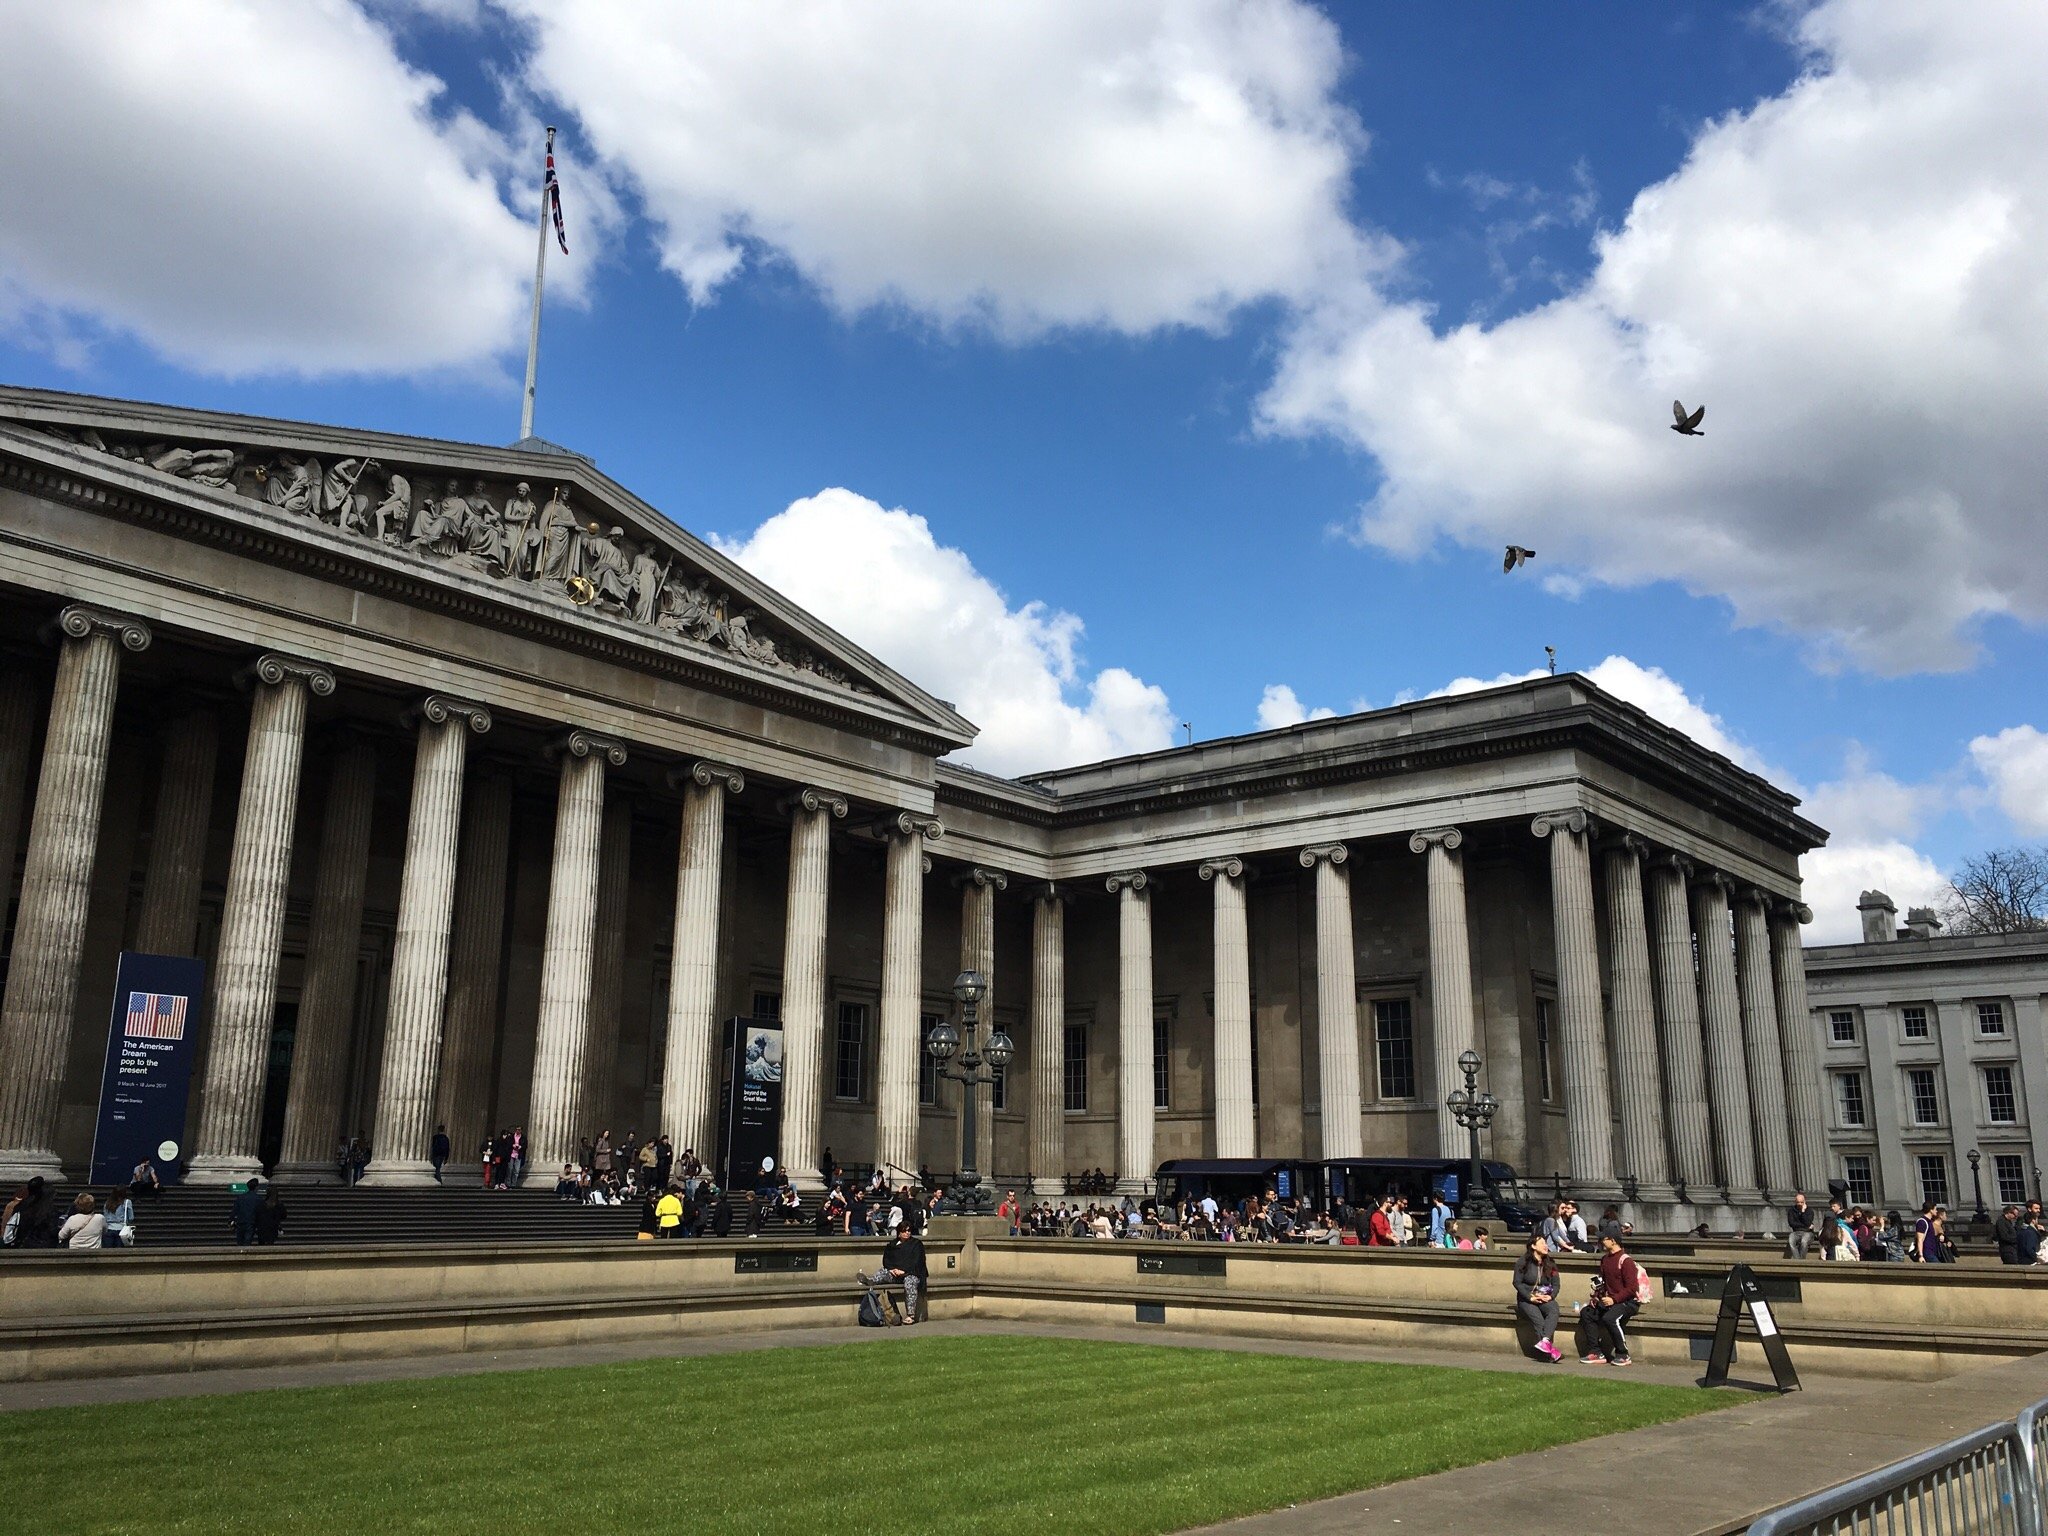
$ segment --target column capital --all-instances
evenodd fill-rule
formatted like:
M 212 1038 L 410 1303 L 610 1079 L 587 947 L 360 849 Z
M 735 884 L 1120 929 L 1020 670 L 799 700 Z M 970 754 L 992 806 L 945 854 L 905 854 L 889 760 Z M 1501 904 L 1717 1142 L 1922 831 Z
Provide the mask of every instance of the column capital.
M 1143 894 L 1149 883 L 1148 871 L 1141 869 L 1112 873 L 1106 877 L 1105 884 L 1107 891 L 1112 895 L 1127 889 L 1134 894 Z
M 1037 886 L 1032 893 L 1032 899 L 1037 903 L 1047 905 L 1063 905 L 1067 898 L 1066 887 L 1059 882 L 1048 880 Z
M 684 790 L 693 784 L 701 788 L 709 788 L 715 783 L 722 783 L 727 792 L 736 795 L 744 791 L 745 781 L 742 772 L 737 768 L 705 760 L 700 760 L 685 766 L 672 767 L 667 771 L 666 780 L 671 789 Z
M 1300 850 L 1298 857 L 1300 865 L 1305 868 L 1315 868 L 1318 864 L 1326 861 L 1334 867 L 1343 865 L 1349 858 L 1347 846 L 1341 842 L 1311 845 Z
M 1232 880 L 1242 879 L 1246 871 L 1242 859 L 1234 855 L 1202 861 L 1197 868 L 1198 877 L 1205 881 L 1214 880 L 1220 876 Z
M 1440 826 L 1415 831 L 1409 838 L 1409 846 L 1412 853 L 1424 853 L 1434 846 L 1440 846 L 1447 852 L 1454 852 L 1462 846 L 1464 835 L 1460 827 L 1454 826 Z
M 1814 916 L 1812 909 L 1802 902 L 1779 898 L 1770 903 L 1770 917 L 1774 922 L 1795 927 L 1811 923 Z
M 964 887 L 968 885 L 1000 891 L 1008 889 L 1009 877 L 1005 872 L 974 864 L 954 877 L 954 884 Z
M 907 811 L 901 811 L 885 817 L 875 824 L 874 831 L 886 839 L 905 838 L 920 834 L 927 840 L 936 840 L 943 836 L 943 825 L 938 818 L 921 816 Z
M 1767 916 L 1769 912 L 1772 898 L 1770 893 L 1756 886 L 1744 884 L 1731 886 L 1731 903 L 1742 906 L 1753 905 Z
M 834 819 L 844 819 L 848 812 L 848 802 L 844 797 L 823 789 L 807 786 L 796 791 L 781 801 L 779 807 L 786 815 L 797 809 L 815 813 L 824 812 Z
M 1676 874 L 1681 881 L 1690 882 L 1696 870 L 1695 864 L 1682 854 L 1675 852 L 1665 852 L 1651 855 L 1647 861 L 1652 868 L 1666 870 Z
M 1632 855 L 1639 860 L 1647 860 L 1651 855 L 1651 846 L 1645 837 L 1633 831 L 1618 828 L 1600 841 L 1601 850 L 1605 853 L 1620 853 Z
M 151 629 L 142 620 L 83 604 L 73 604 L 65 607 L 44 631 L 46 639 L 54 639 L 58 634 L 71 639 L 84 639 L 97 630 L 115 635 L 126 650 L 137 652 L 147 649 L 153 638 Z
M 333 694 L 337 679 L 332 671 L 319 663 L 267 651 L 238 671 L 234 679 L 239 686 L 250 687 L 255 685 L 278 686 L 290 680 L 296 680 L 304 684 L 312 694 L 323 697 Z
M 545 750 L 550 758 L 563 757 L 588 758 L 596 755 L 613 767 L 623 766 L 627 759 L 626 745 L 614 739 L 580 728 L 572 728 L 547 742 Z
M 405 713 L 409 722 L 422 719 L 435 724 L 442 724 L 453 718 L 460 718 L 476 734 L 486 734 L 492 726 L 492 717 L 483 706 L 438 694 L 429 694 Z
M 1718 869 L 1696 869 L 1691 878 L 1691 886 L 1700 889 L 1718 887 L 1732 904 L 1737 890 L 1737 883 L 1729 874 Z
M 1598 834 L 1598 822 L 1581 807 L 1538 814 L 1531 822 L 1531 834 L 1541 838 L 1560 830 L 1576 835 L 1591 837 Z

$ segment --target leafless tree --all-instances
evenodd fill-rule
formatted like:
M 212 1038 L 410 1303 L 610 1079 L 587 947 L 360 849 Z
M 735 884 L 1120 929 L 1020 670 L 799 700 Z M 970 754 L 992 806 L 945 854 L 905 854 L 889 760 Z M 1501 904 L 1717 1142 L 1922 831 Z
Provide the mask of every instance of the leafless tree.
M 1940 915 L 1948 932 L 1971 934 L 2007 933 L 2048 929 L 2048 846 L 2020 846 L 1994 850 L 1966 859 L 1951 877 Z

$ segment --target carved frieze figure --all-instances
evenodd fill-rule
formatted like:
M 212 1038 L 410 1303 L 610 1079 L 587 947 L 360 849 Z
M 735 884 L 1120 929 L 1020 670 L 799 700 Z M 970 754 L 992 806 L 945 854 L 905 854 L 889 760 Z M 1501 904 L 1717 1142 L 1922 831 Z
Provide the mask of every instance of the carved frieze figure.
M 140 459 L 159 471 L 215 488 L 225 487 L 232 478 L 240 461 L 240 455 L 233 450 L 222 447 L 191 449 L 157 442 L 140 451 Z M 130 449 L 123 457 L 136 456 Z
M 321 515 L 350 532 L 360 532 L 369 504 L 369 493 L 358 490 L 358 483 L 365 472 L 376 467 L 374 460 L 345 458 L 335 462 L 326 472 L 322 480 Z
M 725 625 L 727 642 L 731 649 L 743 657 L 763 665 L 774 666 L 778 664 L 779 658 L 775 642 L 767 635 L 755 635 L 751 625 L 756 616 L 755 610 L 748 608 L 729 618 Z
M 655 623 L 656 613 L 668 572 L 652 543 L 645 543 L 639 546 L 632 560 L 629 579 L 632 617 L 640 624 Z
M 440 503 L 433 482 L 424 480 L 420 483 L 411 523 L 406 538 L 407 545 L 416 550 L 426 549 L 436 544 L 442 536 Z
M 562 583 L 578 573 L 581 533 L 563 487 L 557 486 L 549 502 L 542 510 L 539 521 L 539 543 L 534 579 L 551 583 Z
M 504 507 L 505 573 L 515 578 L 524 579 L 530 575 L 535 544 L 539 535 L 534 525 L 537 508 L 530 495 L 528 482 L 518 482 L 514 495 Z
M 288 513 L 310 516 L 314 514 L 323 478 L 322 467 L 317 459 L 294 460 L 287 456 L 280 456 L 279 467 L 270 470 L 265 481 L 265 495 L 270 504 Z
M 408 531 L 412 504 L 412 492 L 410 482 L 404 475 L 394 472 L 388 475 L 386 494 L 372 514 L 373 535 L 379 543 L 397 543 L 402 541 Z
M 580 556 L 581 573 L 590 584 L 592 599 L 598 606 L 610 611 L 626 611 L 630 604 L 630 563 L 620 543 L 624 530 L 615 526 L 606 533 L 594 522 L 589 525 Z
M 484 482 L 478 479 L 467 501 L 462 550 L 467 559 L 494 575 L 504 575 L 507 564 L 506 533 L 502 515 L 489 499 Z

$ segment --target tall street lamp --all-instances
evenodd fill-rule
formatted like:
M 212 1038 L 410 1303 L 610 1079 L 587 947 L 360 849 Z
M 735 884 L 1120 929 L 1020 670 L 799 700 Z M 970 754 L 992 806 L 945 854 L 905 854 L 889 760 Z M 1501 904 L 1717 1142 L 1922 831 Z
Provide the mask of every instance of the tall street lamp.
M 937 1061 L 936 1074 L 964 1084 L 961 1165 L 938 1208 L 942 1213 L 962 1215 L 989 1215 L 994 1213 L 993 1193 L 981 1187 L 981 1175 L 975 1164 L 977 1136 L 977 1087 L 995 1083 L 997 1074 L 1015 1054 L 1012 1040 L 999 1026 L 992 1028 L 984 1050 L 976 1049 L 977 1011 L 988 991 L 988 979 L 978 971 L 966 970 L 957 975 L 952 992 L 960 1006 L 961 1023 L 958 1029 L 943 1019 L 927 1035 L 926 1050 Z M 958 1066 L 946 1065 L 958 1052 Z M 981 1071 L 985 1060 L 991 1070 Z
M 1457 1063 L 1464 1077 L 1464 1088 L 1452 1090 L 1445 1100 L 1455 1122 L 1468 1131 L 1470 1164 L 1468 1181 L 1460 1207 L 1460 1217 L 1477 1217 L 1485 1214 L 1480 1199 L 1481 1178 L 1480 1159 L 1480 1131 L 1491 1124 L 1500 1103 L 1491 1093 L 1478 1092 L 1477 1075 L 1483 1063 L 1475 1051 L 1468 1049 L 1461 1053 Z
M 1980 1172 L 1982 1157 L 1980 1150 L 1974 1148 L 1966 1155 L 1972 1176 L 1974 1204 L 1973 1220 L 1982 1225 L 1990 1220 L 1989 1213 L 1983 1198 Z

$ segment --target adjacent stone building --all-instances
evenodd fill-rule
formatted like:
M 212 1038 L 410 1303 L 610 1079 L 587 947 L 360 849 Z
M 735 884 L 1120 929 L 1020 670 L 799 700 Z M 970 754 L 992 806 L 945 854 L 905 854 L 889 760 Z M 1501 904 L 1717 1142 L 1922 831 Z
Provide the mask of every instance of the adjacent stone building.
M 1069 1170 L 1110 1169 L 1131 1189 L 1168 1156 L 1464 1155 L 1443 1102 L 1468 1046 L 1501 1105 L 1487 1154 L 1598 1200 L 1631 1196 L 1649 1223 L 1731 1218 L 1827 1176 L 1824 1101 L 1812 1035 L 1800 957 L 1799 856 L 1824 838 L 1789 795 L 1570 675 L 1008 781 L 951 763 L 975 727 L 573 455 L 533 441 L 508 450 L 15 389 L 0 391 L 0 861 L 7 876 L 7 982 L 0 1010 L 0 1175 L 77 1167 L 87 1158 L 118 952 L 201 956 L 212 983 L 187 1142 L 191 1178 L 325 1175 L 338 1137 L 365 1135 L 376 1181 L 417 1182 L 438 1121 L 466 1159 L 492 1126 L 523 1124 L 544 1167 L 599 1127 L 711 1143 L 720 1019 L 778 1015 L 786 1032 L 784 1162 L 806 1180 L 821 1161 L 956 1166 L 958 1108 L 920 1046 L 963 964 L 984 970 L 1018 1055 L 982 1116 L 981 1167 L 1049 1192 Z

